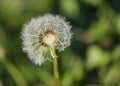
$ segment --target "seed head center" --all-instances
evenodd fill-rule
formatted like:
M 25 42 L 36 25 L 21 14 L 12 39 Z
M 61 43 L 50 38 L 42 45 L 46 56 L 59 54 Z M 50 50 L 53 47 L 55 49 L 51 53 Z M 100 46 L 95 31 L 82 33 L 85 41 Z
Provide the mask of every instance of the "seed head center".
M 55 40 L 55 35 L 51 34 L 47 34 L 43 39 L 43 42 L 48 45 L 51 46 L 52 46 Z
M 47 31 L 43 33 L 41 33 L 40 37 L 40 41 L 39 41 L 41 45 L 43 45 L 45 47 L 49 47 L 53 46 L 53 45 L 55 41 L 56 36 L 54 32 L 52 31 Z

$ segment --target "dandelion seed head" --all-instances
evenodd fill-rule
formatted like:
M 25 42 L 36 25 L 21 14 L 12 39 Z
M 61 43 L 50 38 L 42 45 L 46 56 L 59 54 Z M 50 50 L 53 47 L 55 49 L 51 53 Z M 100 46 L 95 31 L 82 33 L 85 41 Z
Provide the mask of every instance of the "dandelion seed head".
M 70 31 L 71 27 L 68 22 L 65 21 L 65 18 L 62 17 L 57 15 L 45 14 L 47 15 L 37 17 L 32 19 L 31 20 L 31 21 L 24 25 L 24 26 L 22 30 L 23 49 L 23 51 L 25 51 L 28 55 L 29 58 L 36 64 L 40 65 L 46 60 L 50 58 L 51 58 L 50 51 L 50 47 L 53 47 L 59 51 L 61 51 L 65 49 L 66 47 L 70 46 L 70 41 L 72 34 Z

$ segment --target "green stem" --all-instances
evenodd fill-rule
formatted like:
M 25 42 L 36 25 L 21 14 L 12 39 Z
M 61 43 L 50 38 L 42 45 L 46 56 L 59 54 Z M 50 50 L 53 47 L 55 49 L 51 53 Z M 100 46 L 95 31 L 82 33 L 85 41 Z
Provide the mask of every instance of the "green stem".
M 60 86 L 59 74 L 58 67 L 58 63 L 56 54 L 54 48 L 53 47 L 51 48 L 50 49 L 53 59 L 53 68 L 54 74 L 56 81 L 56 86 Z

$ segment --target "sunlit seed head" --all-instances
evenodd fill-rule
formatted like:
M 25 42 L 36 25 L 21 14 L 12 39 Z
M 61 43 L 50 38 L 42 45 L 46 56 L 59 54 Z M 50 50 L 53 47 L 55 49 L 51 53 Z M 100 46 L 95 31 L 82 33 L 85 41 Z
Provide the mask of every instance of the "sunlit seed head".
M 71 30 L 71 27 L 68 22 L 66 22 L 65 18 L 57 15 L 45 14 L 47 15 L 37 17 L 32 19 L 31 20 L 31 21 L 24 25 L 24 26 L 22 30 L 23 49 L 28 55 L 29 58 L 36 64 L 40 65 L 46 60 L 51 59 L 50 47 L 55 47 L 53 48 L 59 51 L 63 51 L 66 47 L 70 46 L 71 42 L 70 41 L 72 34 L 70 30 Z

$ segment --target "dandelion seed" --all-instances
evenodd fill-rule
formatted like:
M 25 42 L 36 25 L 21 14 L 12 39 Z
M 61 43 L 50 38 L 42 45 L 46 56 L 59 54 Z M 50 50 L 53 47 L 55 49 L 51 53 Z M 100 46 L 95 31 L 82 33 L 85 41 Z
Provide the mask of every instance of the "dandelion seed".
M 53 47 L 59 51 L 61 51 L 65 49 L 66 47 L 70 46 L 70 41 L 72 34 L 70 31 L 71 27 L 68 22 L 66 22 L 64 18 L 57 15 L 46 14 L 46 15 L 31 19 L 31 21 L 29 23 L 25 24 L 22 30 L 23 49 L 28 55 L 28 56 L 35 64 L 39 64 L 40 65 L 46 60 L 52 58 L 50 51 L 50 48 Z

